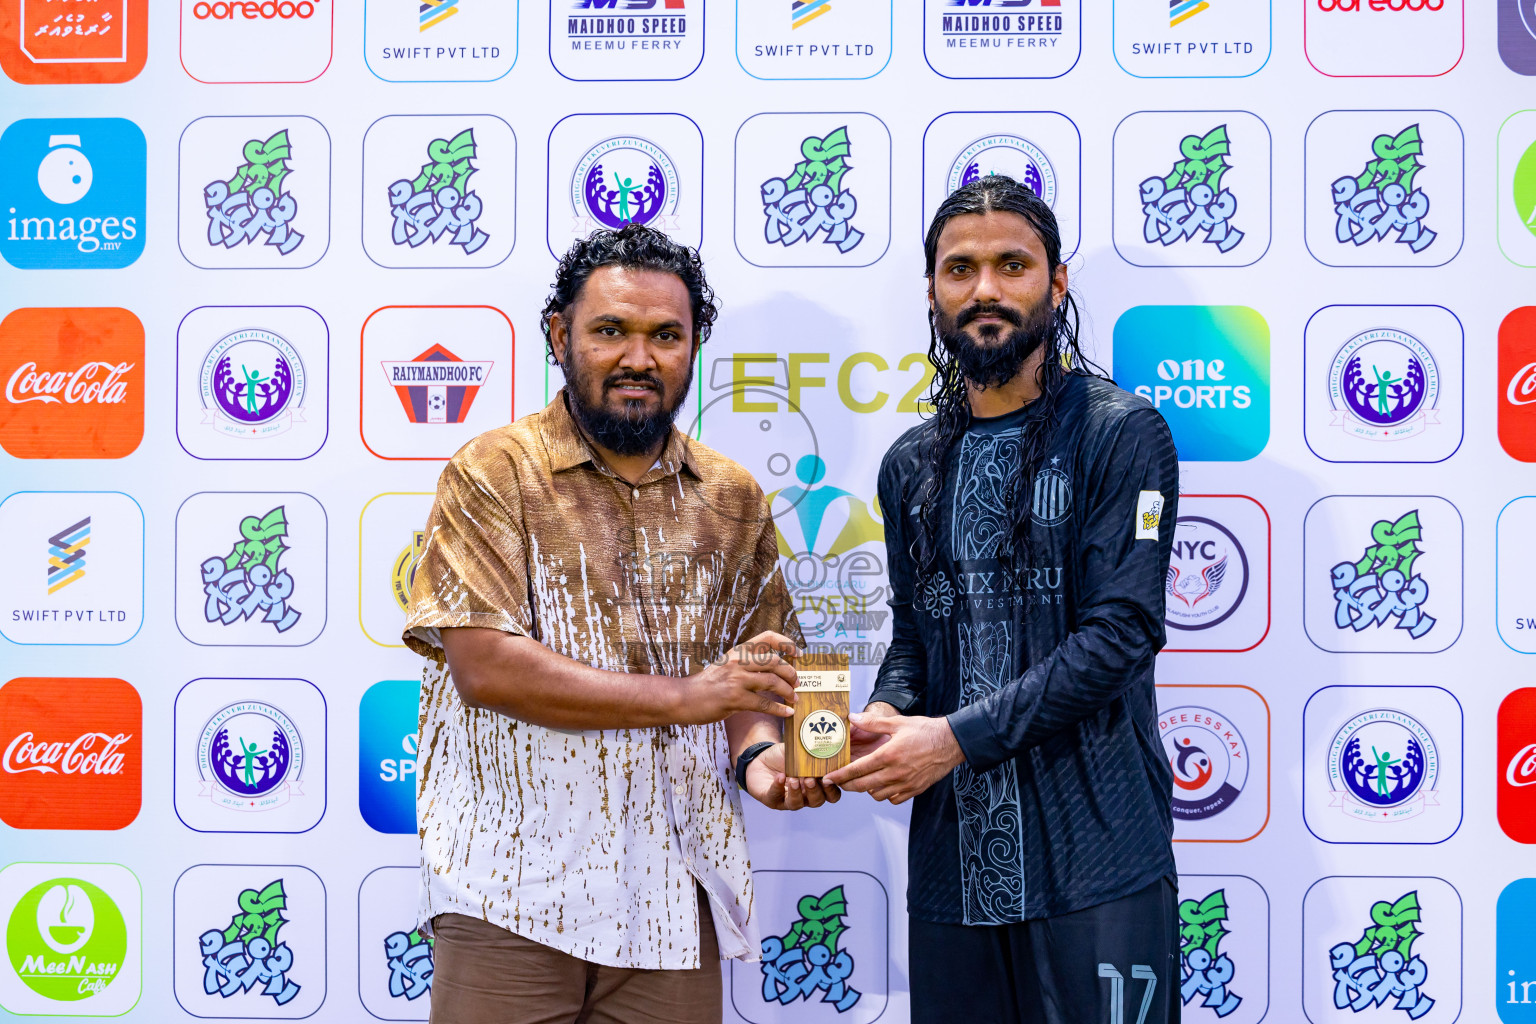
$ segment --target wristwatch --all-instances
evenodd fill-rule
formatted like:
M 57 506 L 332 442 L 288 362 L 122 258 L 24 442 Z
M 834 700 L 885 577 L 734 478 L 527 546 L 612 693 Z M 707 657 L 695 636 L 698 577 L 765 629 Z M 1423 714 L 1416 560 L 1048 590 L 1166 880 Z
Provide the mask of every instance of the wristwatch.
M 742 790 L 746 790 L 746 772 L 750 763 L 768 749 L 775 745 L 772 741 L 761 741 L 751 745 L 742 752 L 737 760 L 735 774 L 738 785 Z

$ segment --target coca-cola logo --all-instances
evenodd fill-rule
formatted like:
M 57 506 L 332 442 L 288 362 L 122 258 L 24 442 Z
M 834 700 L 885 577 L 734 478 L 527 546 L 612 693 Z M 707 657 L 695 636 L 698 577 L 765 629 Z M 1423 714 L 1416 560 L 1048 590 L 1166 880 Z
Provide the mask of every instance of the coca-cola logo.
M 124 770 L 125 758 L 119 749 L 132 738 L 129 734 L 119 733 L 112 735 L 102 732 L 86 732 L 71 741 L 36 741 L 31 730 L 19 734 L 7 745 L 0 766 L 5 772 L 15 774 L 34 772 L 46 774 L 117 775 Z
M 1363 5 L 1373 12 L 1438 11 L 1444 7 L 1444 0 L 1317 0 L 1317 9 L 1324 11 L 1359 12 Z
M 1536 743 L 1530 743 L 1519 750 L 1511 759 L 1506 768 L 1505 778 L 1509 785 L 1516 787 L 1536 785 Z
M 20 365 L 8 380 L 5 393 L 7 401 L 13 403 L 42 402 L 46 404 L 76 403 L 119 404 L 126 399 L 128 383 L 122 379 L 136 364 L 126 362 L 112 363 L 104 361 L 88 362 L 72 372 L 67 370 L 51 371 L 39 370 L 37 364 L 29 361 Z
M 1512 376 L 1506 391 L 1506 398 L 1511 405 L 1522 405 L 1536 403 L 1536 361 L 1526 364 Z
M 235 0 L 228 2 L 197 2 L 193 8 L 194 17 L 200 20 L 232 20 L 238 17 L 245 20 L 306 19 L 313 17 L 318 4 L 309 0 L 294 2 L 290 0 Z

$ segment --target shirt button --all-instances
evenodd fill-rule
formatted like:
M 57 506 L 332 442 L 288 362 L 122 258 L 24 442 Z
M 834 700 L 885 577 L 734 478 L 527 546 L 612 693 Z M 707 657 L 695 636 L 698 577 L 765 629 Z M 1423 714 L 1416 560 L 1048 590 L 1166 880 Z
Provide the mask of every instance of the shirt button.
M 681 784 L 674 784 L 674 793 L 679 797 L 685 796 L 685 787 Z
M 632 499 L 638 499 L 639 495 L 638 489 L 634 488 L 632 491 Z

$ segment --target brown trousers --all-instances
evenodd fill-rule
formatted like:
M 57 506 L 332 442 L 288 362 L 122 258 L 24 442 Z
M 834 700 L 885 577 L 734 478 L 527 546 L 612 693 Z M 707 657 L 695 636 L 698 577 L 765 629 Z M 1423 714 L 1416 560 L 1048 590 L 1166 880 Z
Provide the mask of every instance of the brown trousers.
M 566 954 L 481 920 L 454 913 L 434 917 L 434 972 L 431 996 L 431 1024 L 719 1024 L 722 1018 L 722 990 L 719 951 L 707 895 L 700 889 L 697 894 L 700 911 L 700 967 L 693 970 L 642 970 L 597 965 Z

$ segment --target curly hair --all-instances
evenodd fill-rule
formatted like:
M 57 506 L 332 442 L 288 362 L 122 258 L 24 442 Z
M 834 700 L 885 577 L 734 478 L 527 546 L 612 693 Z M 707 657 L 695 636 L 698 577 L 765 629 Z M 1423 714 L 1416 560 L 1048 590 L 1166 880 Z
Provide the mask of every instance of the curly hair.
M 600 267 L 614 265 L 630 269 L 654 270 L 675 275 L 683 282 L 689 294 L 695 339 L 700 345 L 708 340 L 718 312 L 717 297 L 705 278 L 701 257 L 697 250 L 673 241 L 663 232 L 631 221 L 616 230 L 601 229 L 574 243 L 558 263 L 556 277 L 542 313 L 541 326 L 545 336 L 548 362 L 556 364 L 550 333 L 550 319 L 554 314 L 563 315 L 576 300 L 590 275 Z
M 1005 573 L 1011 574 L 1027 562 L 1030 513 L 1029 491 L 1052 439 L 1061 386 L 1069 374 L 1084 373 L 1105 376 L 1102 370 L 1085 355 L 1078 341 L 1080 318 L 1074 295 L 1069 290 L 1054 315 L 1035 382 L 1040 392 L 1035 411 L 1022 430 L 1019 459 L 1009 482 L 1011 523 L 997 551 Z M 920 501 L 919 536 L 913 541 L 920 575 L 927 571 L 937 553 L 937 498 L 948 474 L 950 453 L 971 422 L 966 382 L 954 357 L 942 343 L 931 316 L 929 358 L 935 369 L 929 400 L 935 413 L 925 443 L 925 459 L 935 470 Z M 936 210 L 925 239 L 925 270 L 931 285 L 935 272 L 939 237 L 952 217 L 1000 212 L 1016 213 L 1031 224 L 1045 248 L 1048 272 L 1053 274 L 1061 261 L 1059 228 L 1052 208 L 1027 186 L 1004 175 L 992 174 L 966 184 L 947 197 Z

